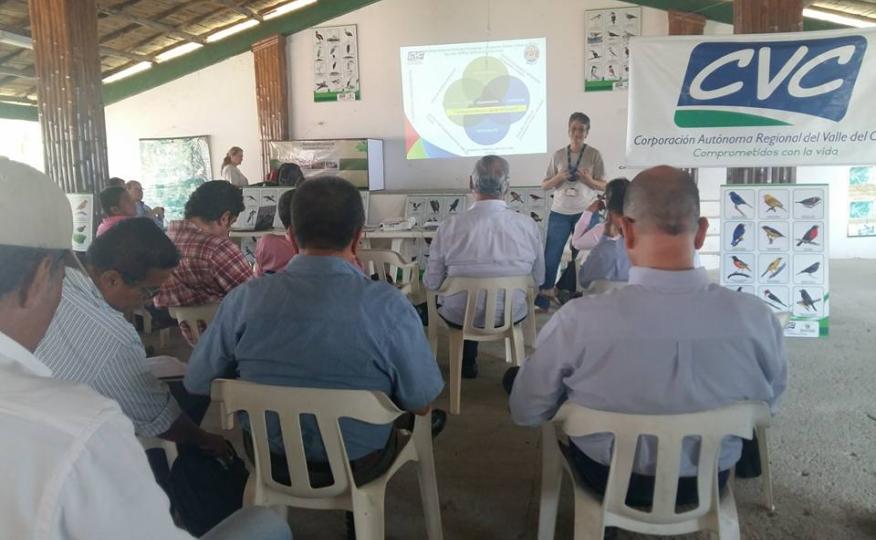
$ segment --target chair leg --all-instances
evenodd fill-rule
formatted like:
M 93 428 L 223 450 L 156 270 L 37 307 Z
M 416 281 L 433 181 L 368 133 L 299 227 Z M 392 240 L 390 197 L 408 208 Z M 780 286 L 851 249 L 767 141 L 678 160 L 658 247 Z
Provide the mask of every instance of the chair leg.
M 605 536 L 604 515 L 602 504 L 591 495 L 584 492 L 582 488 L 576 486 L 573 479 L 574 505 L 574 540 L 604 540 Z
M 369 485 L 367 489 L 354 490 L 352 497 L 352 502 L 356 536 L 357 540 L 385 540 L 384 505 L 385 484 L 375 483 L 373 485 Z
M 513 365 L 514 353 L 514 344 L 512 339 L 506 337 L 503 341 L 505 348 L 505 362 Z
M 736 503 L 731 484 L 729 482 L 724 489 L 724 493 L 719 502 L 718 529 L 718 536 L 719 540 L 740 540 L 740 533 Z
M 555 426 L 549 422 L 542 427 L 542 466 L 541 487 L 539 507 L 538 540 L 554 540 L 555 531 L 562 480 L 562 465 L 559 461 L 562 457 L 557 446 Z
M 449 343 L 450 347 L 449 356 L 450 401 L 450 414 L 459 415 L 461 407 L 461 377 L 463 346 L 463 332 L 453 329 L 449 333 Z
M 428 340 L 434 357 L 437 361 L 438 343 L 438 322 L 430 320 L 427 326 L 427 330 Z
M 167 347 L 168 340 L 170 335 L 170 329 L 166 328 L 159 331 L 159 348 L 163 350 Z
M 516 366 L 522 366 L 525 359 L 524 330 L 521 325 L 513 326 L 511 344 L 512 353 L 511 362 Z
M 767 426 L 758 426 L 756 430 L 762 477 L 764 492 L 764 502 L 768 512 L 775 512 L 775 508 L 773 494 L 773 489 L 769 459 Z
M 431 438 L 431 433 L 423 431 L 421 440 L 415 441 L 418 455 L 417 471 L 420 491 L 424 512 L 428 540 L 443 540 L 443 533 L 440 504 Z
M 536 333 L 537 335 L 536 326 L 535 312 L 532 308 L 523 323 L 524 327 L 524 342 L 526 346 L 533 348 L 535 345 Z

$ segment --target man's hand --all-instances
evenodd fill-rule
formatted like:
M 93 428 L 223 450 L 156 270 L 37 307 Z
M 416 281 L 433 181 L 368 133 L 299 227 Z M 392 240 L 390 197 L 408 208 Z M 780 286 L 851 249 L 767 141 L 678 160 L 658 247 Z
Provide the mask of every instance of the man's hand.
M 220 435 L 204 432 L 199 445 L 200 449 L 210 456 L 225 460 L 232 458 L 233 454 L 232 450 L 227 441 Z

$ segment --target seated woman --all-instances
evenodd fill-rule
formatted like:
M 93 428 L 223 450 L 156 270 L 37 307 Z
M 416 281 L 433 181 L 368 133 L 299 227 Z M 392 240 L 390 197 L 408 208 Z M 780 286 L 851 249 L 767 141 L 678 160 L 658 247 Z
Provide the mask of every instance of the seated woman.
M 597 206 L 601 201 L 595 203 L 583 213 L 576 227 L 572 242 L 575 248 L 581 250 L 591 249 L 591 251 L 579 269 L 578 281 L 581 287 L 588 287 L 593 280 L 628 281 L 630 263 L 621 234 L 620 221 L 623 216 L 623 200 L 629 181 L 625 178 L 617 178 L 607 184 L 605 194 L 605 202 L 608 214 L 605 222 L 592 225 L 593 214 L 599 210 Z
M 133 199 L 123 186 L 112 186 L 105 189 L 100 193 L 99 198 L 103 212 L 103 218 L 97 229 L 96 236 L 97 238 L 121 221 L 131 218 L 136 216 L 136 210 L 135 203 Z
M 271 234 L 261 237 L 258 241 L 255 252 L 256 262 L 254 269 L 255 276 L 257 277 L 283 270 L 291 259 L 298 251 L 292 240 L 291 215 L 291 204 L 294 190 L 289 190 L 282 194 L 278 202 L 278 214 L 285 230 L 285 235 L 277 235 Z

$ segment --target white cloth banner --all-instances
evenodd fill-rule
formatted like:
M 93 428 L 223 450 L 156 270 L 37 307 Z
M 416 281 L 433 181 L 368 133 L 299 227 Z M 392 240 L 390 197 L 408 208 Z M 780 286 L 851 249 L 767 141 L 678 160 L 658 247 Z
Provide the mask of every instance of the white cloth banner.
M 837 31 L 752 35 L 637 38 L 631 40 L 629 108 L 626 155 L 629 166 L 648 166 L 661 163 L 690 167 L 737 166 L 843 165 L 876 164 L 876 29 L 854 29 Z

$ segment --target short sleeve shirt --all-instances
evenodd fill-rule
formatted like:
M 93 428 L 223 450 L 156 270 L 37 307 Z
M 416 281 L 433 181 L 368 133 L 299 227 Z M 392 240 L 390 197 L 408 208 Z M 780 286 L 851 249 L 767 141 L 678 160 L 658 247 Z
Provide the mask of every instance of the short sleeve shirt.
M 553 201 L 551 210 L 558 213 L 568 215 L 581 214 L 595 200 L 599 192 L 593 189 L 579 181 L 566 182 L 555 188 Z M 603 179 L 605 175 L 604 165 L 600 152 L 596 149 L 589 145 L 585 145 L 578 168 L 588 171 L 594 179 Z M 569 157 L 573 169 L 578 159 L 578 153 L 574 152 L 567 154 L 569 147 L 565 146 L 553 154 L 546 171 L 546 178 L 554 177 L 558 172 L 569 170 Z

